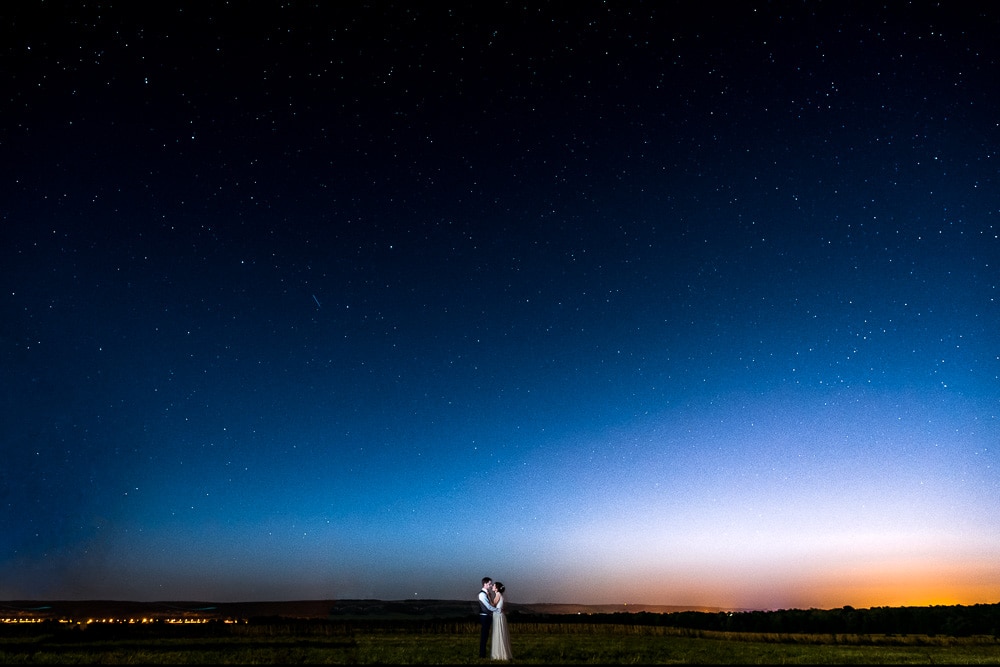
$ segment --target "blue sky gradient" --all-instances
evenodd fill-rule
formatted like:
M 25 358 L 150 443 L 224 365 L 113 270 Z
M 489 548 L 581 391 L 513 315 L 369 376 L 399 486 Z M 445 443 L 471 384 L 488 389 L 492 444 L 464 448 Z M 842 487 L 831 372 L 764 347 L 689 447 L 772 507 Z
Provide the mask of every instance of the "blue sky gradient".
M 749 3 L 735 7 L 633 2 L 459 7 L 263 2 L 253 16 L 225 2 L 155 4 L 147 13 L 66 3 L 10 7 L 0 12 L 11 91 L 5 98 L 0 239 L 0 356 L 6 381 L 0 398 L 0 506 L 4 529 L 0 599 L 252 600 L 473 598 L 484 574 L 504 581 L 513 602 L 633 603 L 754 609 L 995 603 L 1000 601 L 1000 303 L 1000 126 L 996 124 L 999 12 L 964 4 Z

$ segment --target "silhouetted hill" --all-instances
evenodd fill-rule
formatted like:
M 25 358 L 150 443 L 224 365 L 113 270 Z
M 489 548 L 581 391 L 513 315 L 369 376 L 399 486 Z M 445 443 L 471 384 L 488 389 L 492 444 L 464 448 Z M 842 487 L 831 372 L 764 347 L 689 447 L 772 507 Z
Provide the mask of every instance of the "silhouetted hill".
M 0 602 L 0 617 L 45 618 L 81 621 L 107 619 L 244 619 L 258 617 L 315 618 L 328 618 L 335 603 L 331 600 L 273 601 L 222 603 L 203 601 L 166 601 L 148 602 L 101 600 L 68 601 L 64 600 L 42 601 L 35 600 Z
M 850 606 L 834 609 L 790 609 L 771 611 L 733 610 L 657 605 L 509 604 L 510 620 L 537 620 L 562 623 L 604 623 L 671 626 L 703 631 L 786 633 L 915 634 L 965 637 L 981 634 L 1000 642 L 1000 604 L 856 609 Z M 334 620 L 381 624 L 398 622 L 472 619 L 479 610 L 474 600 L 400 600 L 394 601 L 349 599 L 218 603 L 198 601 L 146 602 L 96 600 L 88 601 L 20 601 L 0 602 L 0 620 L 13 619 L 57 620 L 84 623 L 91 621 L 178 621 L 195 622 L 231 620 L 270 623 L 277 619 Z
M 441 617 L 463 616 L 478 614 L 478 606 L 475 600 L 422 600 L 410 599 L 397 601 L 369 600 L 344 600 L 334 601 L 331 613 L 334 617 L 356 615 L 364 616 L 402 614 L 407 615 L 423 615 Z M 701 608 L 686 606 L 608 604 L 604 605 L 592 605 L 557 603 L 545 603 L 523 604 L 507 601 L 507 612 L 539 615 L 637 613 L 637 612 L 666 613 L 685 611 L 719 612 L 723 610 L 715 608 Z
M 74 620 L 147 618 L 160 619 L 243 619 L 272 617 L 312 619 L 365 617 L 395 618 L 416 617 L 448 618 L 474 615 L 479 611 L 475 600 L 456 600 L 414 599 L 391 601 L 371 599 L 346 599 L 338 600 L 261 601 L 219 603 L 207 601 L 168 601 L 146 602 L 106 600 L 62 601 L 27 600 L 0 602 L 0 618 L 9 617 Z M 526 604 L 508 603 L 508 612 L 541 615 L 631 613 L 635 612 L 668 613 L 683 611 L 717 612 L 721 609 L 655 605 L 634 605 Z

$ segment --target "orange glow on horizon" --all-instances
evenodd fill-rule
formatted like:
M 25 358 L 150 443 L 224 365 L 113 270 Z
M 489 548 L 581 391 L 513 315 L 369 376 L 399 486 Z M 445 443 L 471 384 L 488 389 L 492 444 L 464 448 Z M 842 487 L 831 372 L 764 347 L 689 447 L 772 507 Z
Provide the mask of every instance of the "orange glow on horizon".
M 780 609 L 833 609 L 849 606 L 860 609 L 878 607 L 913 607 L 1000 604 L 1000 578 L 995 564 L 984 559 L 947 563 L 939 558 L 927 559 L 888 559 L 860 564 L 830 561 L 826 563 L 813 562 L 811 567 L 771 572 L 762 567 L 726 574 L 722 567 L 711 574 L 700 568 L 690 568 L 670 574 L 648 568 L 643 573 L 642 581 L 657 581 L 657 586 L 631 598 L 632 603 L 729 609 L 775 610 Z
M 907 607 L 994 604 L 1000 601 L 1000 585 L 997 581 L 996 566 L 989 563 L 949 563 L 912 561 L 884 563 L 864 571 L 849 571 L 831 572 L 808 583 L 802 589 L 810 598 L 829 601 L 828 609 L 848 605 L 859 608 L 884 607 Z

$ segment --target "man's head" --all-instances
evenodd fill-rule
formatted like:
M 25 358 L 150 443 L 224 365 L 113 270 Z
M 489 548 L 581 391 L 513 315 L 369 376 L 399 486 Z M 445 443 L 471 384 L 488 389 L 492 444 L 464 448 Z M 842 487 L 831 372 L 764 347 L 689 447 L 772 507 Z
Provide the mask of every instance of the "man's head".
M 482 582 L 483 588 L 489 588 L 492 584 L 492 579 L 489 577 L 483 577 Z

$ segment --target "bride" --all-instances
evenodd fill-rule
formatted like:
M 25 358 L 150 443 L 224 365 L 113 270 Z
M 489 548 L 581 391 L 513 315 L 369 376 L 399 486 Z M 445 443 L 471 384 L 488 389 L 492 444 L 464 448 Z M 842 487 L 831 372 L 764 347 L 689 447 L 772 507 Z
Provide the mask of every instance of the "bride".
M 512 656 L 508 626 L 504 611 L 504 597 L 505 587 L 502 582 L 495 582 L 494 589 L 496 595 L 492 602 L 498 610 L 493 613 L 493 634 L 491 642 L 491 660 L 511 660 Z

